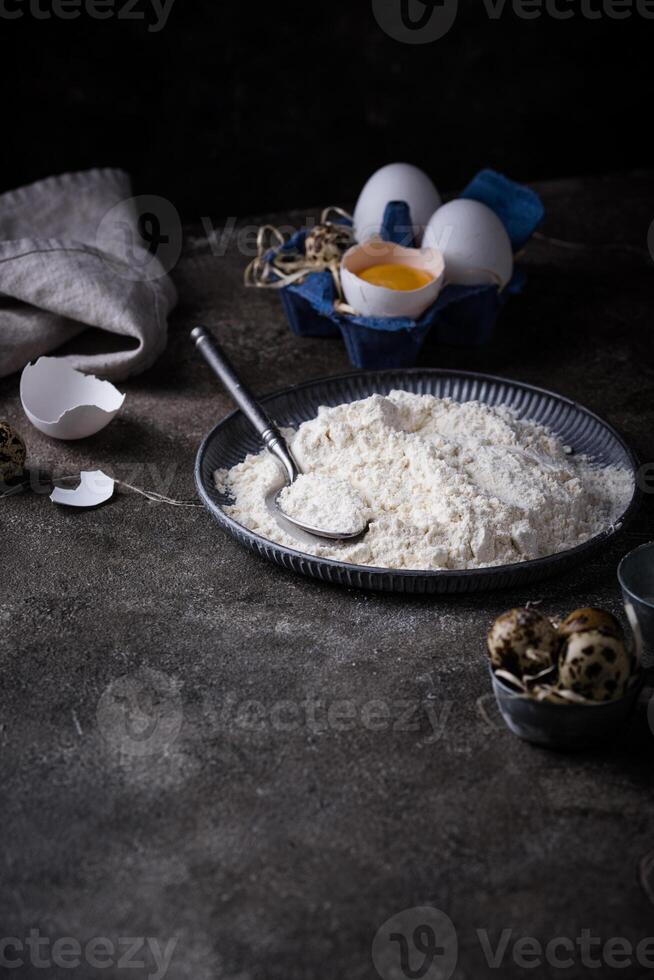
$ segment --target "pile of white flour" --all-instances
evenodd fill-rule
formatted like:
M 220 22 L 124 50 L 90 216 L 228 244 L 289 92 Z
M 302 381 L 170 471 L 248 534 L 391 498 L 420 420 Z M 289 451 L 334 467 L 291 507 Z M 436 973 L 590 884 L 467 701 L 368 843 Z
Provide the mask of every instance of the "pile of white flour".
M 302 472 L 349 484 L 361 500 L 371 527 L 364 537 L 349 544 L 319 541 L 303 546 L 284 532 L 263 503 L 270 488 L 280 484 L 280 468 L 268 452 L 249 457 L 232 469 L 215 473 L 216 486 L 235 500 L 225 511 L 235 520 L 264 537 L 299 551 L 358 564 L 403 569 L 463 569 L 512 563 L 550 555 L 582 543 L 614 523 L 627 505 L 633 491 L 633 477 L 617 467 L 595 468 L 588 459 L 573 456 L 549 430 L 532 422 L 518 419 L 512 410 L 393 390 L 388 397 L 378 396 L 332 408 L 321 408 L 317 417 L 286 436 Z M 333 505 L 327 499 L 317 500 L 312 516 L 333 513 Z

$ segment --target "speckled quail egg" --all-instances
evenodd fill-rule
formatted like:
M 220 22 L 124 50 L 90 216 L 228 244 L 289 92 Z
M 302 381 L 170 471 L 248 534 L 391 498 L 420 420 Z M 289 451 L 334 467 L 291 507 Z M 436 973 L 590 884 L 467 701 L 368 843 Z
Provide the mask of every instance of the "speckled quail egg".
M 623 630 L 617 619 L 610 613 L 602 609 L 591 607 L 578 609 L 571 613 L 567 617 L 559 627 L 560 636 L 567 638 L 581 632 L 596 631 L 605 636 L 610 636 L 620 640 L 623 640 Z
M 594 701 L 611 701 L 623 696 L 632 671 L 632 660 L 621 638 L 607 635 L 597 629 L 584 632 L 578 632 L 569 637 L 560 655 L 559 666 L 559 686 Z
M 20 435 L 5 421 L 0 421 L 0 484 L 14 480 L 22 474 L 26 459 L 26 447 Z
M 491 661 L 495 669 L 503 669 L 516 676 L 531 675 L 539 673 L 554 665 L 560 641 L 556 630 L 548 618 L 533 608 L 518 608 L 506 612 L 496 620 L 488 636 L 488 647 Z

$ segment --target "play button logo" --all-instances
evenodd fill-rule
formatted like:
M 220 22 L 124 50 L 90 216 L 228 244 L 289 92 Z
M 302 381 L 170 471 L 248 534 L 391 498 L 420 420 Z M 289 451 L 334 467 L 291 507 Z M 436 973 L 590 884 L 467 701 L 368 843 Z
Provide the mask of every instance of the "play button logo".
M 458 11 L 458 0 L 372 0 L 373 13 L 381 29 L 396 41 L 411 44 L 422 44 L 431 43 L 443 37 L 453 25 Z
M 405 910 L 389 919 L 378 931 L 373 942 L 372 953 L 373 964 L 381 980 L 450 980 L 454 973 L 458 959 L 458 940 L 454 925 L 447 915 L 432 907 L 421 907 Z

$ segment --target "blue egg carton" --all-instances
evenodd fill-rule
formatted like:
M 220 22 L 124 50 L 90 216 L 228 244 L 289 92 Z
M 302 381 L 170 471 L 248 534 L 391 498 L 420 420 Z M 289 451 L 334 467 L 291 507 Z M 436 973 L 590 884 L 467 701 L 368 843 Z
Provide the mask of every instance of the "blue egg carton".
M 333 278 L 329 271 L 311 273 L 303 281 L 281 288 L 280 295 L 291 329 L 299 337 L 343 338 L 351 364 L 360 369 L 375 369 L 409 367 L 414 365 L 427 338 L 441 344 L 461 346 L 477 346 L 487 343 L 492 337 L 499 313 L 510 297 L 523 291 L 527 276 L 517 267 L 512 279 L 502 291 L 495 285 L 465 286 L 451 285 L 444 288 L 433 305 L 417 320 L 405 318 L 374 318 L 346 315 L 335 311 L 336 293 Z M 486 168 L 476 175 L 459 197 L 480 201 L 492 209 L 504 224 L 516 254 L 524 247 L 544 218 L 543 204 L 536 192 Z M 388 240 L 406 244 L 406 229 L 411 223 L 407 206 L 400 201 L 387 208 L 382 235 Z M 296 233 L 280 250 L 303 252 L 307 232 L 303 230 Z

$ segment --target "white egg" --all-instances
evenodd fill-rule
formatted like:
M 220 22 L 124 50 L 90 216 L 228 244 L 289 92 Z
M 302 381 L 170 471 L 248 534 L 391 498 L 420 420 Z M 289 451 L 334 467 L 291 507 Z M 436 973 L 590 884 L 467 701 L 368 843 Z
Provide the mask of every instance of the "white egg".
M 111 422 L 123 405 L 125 397 L 109 382 L 81 373 L 59 358 L 41 357 L 33 364 L 28 364 L 22 373 L 20 385 L 20 395 L 24 411 L 33 425 L 46 435 L 56 439 L 73 440 L 86 438 L 99 432 Z
M 474 200 L 456 199 L 439 208 L 429 222 L 424 238 L 425 246 L 438 249 L 443 253 L 445 259 L 447 283 L 466 285 L 497 284 L 503 289 L 512 278 L 514 265 L 512 246 L 504 225 L 495 213 L 485 205 Z
M 442 255 L 436 250 L 407 248 L 391 243 L 375 240 L 354 246 L 345 253 L 341 267 L 341 283 L 346 301 L 358 315 L 369 317 L 377 317 L 418 319 L 436 300 L 442 287 L 445 267 Z M 406 266 L 429 273 L 433 280 L 421 288 L 404 291 L 373 284 L 362 279 L 358 273 L 377 265 L 397 265 Z
M 390 202 L 403 201 L 407 203 L 410 209 L 414 237 L 419 245 L 422 241 L 425 229 L 431 217 L 441 203 L 441 198 L 431 179 L 420 169 L 412 165 L 404 163 L 395 163 L 386 166 L 379 170 L 368 180 L 359 197 L 354 214 L 354 225 L 357 241 L 362 242 L 380 234 L 386 208 Z

